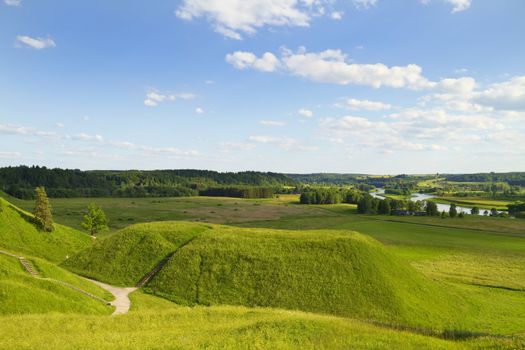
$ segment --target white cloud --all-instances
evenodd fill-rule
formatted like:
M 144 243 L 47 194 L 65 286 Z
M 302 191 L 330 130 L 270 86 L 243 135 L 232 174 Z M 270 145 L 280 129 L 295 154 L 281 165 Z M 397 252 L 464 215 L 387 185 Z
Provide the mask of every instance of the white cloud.
M 100 142 L 100 143 L 104 142 L 104 138 L 100 135 L 96 134 L 97 135 L 93 135 L 85 133 L 80 133 L 70 137 L 74 140 L 89 141 L 93 141 Z
M 4 0 L 4 3 L 9 6 L 20 6 L 21 4 L 21 0 Z
M 452 13 L 455 13 L 463 11 L 469 9 L 471 5 L 472 1 L 473 0 L 443 0 L 447 3 L 453 6 Z M 427 5 L 432 1 L 430 0 L 420 0 L 420 3 Z
M 269 72 L 279 69 L 293 75 L 319 82 L 347 85 L 351 84 L 371 86 L 377 88 L 384 86 L 400 88 L 405 87 L 412 89 L 430 88 L 435 87 L 437 83 L 431 82 L 422 75 L 422 70 L 420 66 L 413 64 L 405 66 L 395 66 L 389 67 L 381 63 L 371 64 L 365 64 L 347 63 L 345 54 L 338 50 L 327 50 L 317 53 L 308 53 L 303 47 L 294 53 L 284 48 L 280 59 L 268 52 L 259 58 L 250 52 L 237 51 L 226 56 L 226 61 L 238 69 L 252 69 Z
M 377 4 L 377 0 L 354 0 L 352 1 L 355 7 L 359 9 L 367 9 L 376 5 Z
M 343 17 L 343 12 L 339 11 L 335 11 L 331 13 L 330 16 L 333 20 L 337 20 L 337 21 L 342 19 Z
M 39 50 L 52 47 L 56 47 L 56 45 L 52 38 L 33 38 L 28 36 L 20 35 L 16 37 L 16 39 L 18 44 L 22 44 L 28 47 Z
M 268 120 L 263 120 L 259 121 L 259 124 L 266 126 L 269 126 L 278 127 L 286 125 L 286 123 L 282 121 Z
M 250 68 L 266 72 L 273 72 L 278 68 L 280 63 L 278 58 L 274 54 L 267 52 L 263 54 L 261 58 L 257 58 L 254 53 L 248 52 L 238 51 L 231 54 L 226 55 L 226 61 L 238 69 L 245 69 Z
M 480 104 L 503 110 L 525 110 L 525 76 L 516 76 L 505 82 L 493 84 L 486 89 L 479 92 L 475 93 L 474 101 Z
M 63 128 L 66 126 L 62 123 L 59 122 L 54 125 L 59 128 Z
M 244 0 L 184 0 L 175 13 L 177 17 L 183 20 L 191 21 L 197 18 L 206 18 L 211 24 L 215 31 L 227 37 L 237 40 L 242 39 L 242 34 L 255 34 L 259 28 L 266 26 L 277 26 L 304 27 L 309 26 L 312 17 L 323 13 L 324 9 L 321 4 L 325 2 L 324 0 L 252 0 L 248 1 Z
M 200 114 L 204 114 L 205 112 L 203 108 L 199 107 L 198 107 L 195 109 L 195 113 Z
M 144 101 L 144 105 L 151 107 L 159 106 L 157 104 L 167 101 L 175 101 L 178 99 L 190 100 L 196 97 L 194 94 L 190 93 L 168 94 L 161 93 L 154 90 L 149 90 L 146 94 Z
M 304 117 L 309 118 L 313 117 L 314 114 L 313 111 L 310 110 L 305 108 L 302 108 L 297 111 L 297 112 L 300 116 Z
M 472 0 L 444 0 L 447 2 L 452 5 L 453 5 L 452 13 L 460 12 L 466 10 L 470 8 Z
M 377 111 L 382 110 L 387 110 L 392 108 L 392 105 L 377 101 L 364 100 L 360 100 L 351 98 L 351 99 L 346 100 L 346 106 L 350 109 L 355 110 L 359 110 L 361 109 Z

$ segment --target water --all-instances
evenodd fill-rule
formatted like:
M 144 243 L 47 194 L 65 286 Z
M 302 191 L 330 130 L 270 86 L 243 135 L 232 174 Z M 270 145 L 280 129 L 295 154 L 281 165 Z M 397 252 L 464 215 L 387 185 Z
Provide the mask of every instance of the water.
M 421 193 L 413 193 L 411 199 L 413 201 L 425 201 L 432 198 L 436 198 L 436 195 Z M 378 188 L 376 192 L 371 192 L 372 197 L 381 199 L 385 199 L 385 188 Z M 444 204 L 436 203 L 437 207 L 440 212 L 444 211 L 447 213 L 449 212 L 450 206 L 449 204 Z M 457 211 L 458 213 L 462 212 L 466 214 L 470 214 L 472 208 L 468 207 L 456 206 Z M 485 209 L 480 209 L 479 215 L 483 215 Z M 502 213 L 499 210 L 498 213 Z

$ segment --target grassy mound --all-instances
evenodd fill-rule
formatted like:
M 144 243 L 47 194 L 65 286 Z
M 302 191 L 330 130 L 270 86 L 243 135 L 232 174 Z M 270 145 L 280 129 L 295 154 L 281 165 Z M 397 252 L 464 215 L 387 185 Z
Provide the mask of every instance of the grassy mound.
M 53 312 L 92 314 L 107 314 L 111 312 L 111 308 L 78 292 L 51 281 L 31 277 L 22 267 L 18 259 L 0 254 L 0 314 L 33 314 Z M 36 265 L 39 270 L 45 271 L 45 276 L 52 275 L 66 277 L 65 281 L 88 290 L 102 297 L 108 297 L 105 293 L 97 288 L 78 281 L 71 274 L 39 259 Z
M 0 199 L 0 249 L 41 257 L 54 262 L 59 262 L 64 260 L 67 256 L 72 254 L 91 245 L 91 239 L 88 235 L 78 231 L 61 225 L 55 224 L 55 231 L 50 233 L 41 231 L 34 225 L 32 215 L 20 209 L 1 198 Z
M 188 223 L 175 225 L 168 223 L 154 223 L 150 224 L 139 224 L 120 231 L 116 234 L 100 240 L 91 247 L 80 252 L 62 264 L 66 268 L 85 276 L 116 285 L 127 286 L 133 286 L 162 260 L 201 233 L 210 229 L 210 225 Z
M 419 274 L 404 261 L 392 255 L 377 241 L 354 232 L 332 231 L 289 231 L 262 229 L 249 229 L 191 223 L 165 222 L 132 226 L 98 243 L 93 247 L 81 252 L 63 264 L 71 270 L 112 283 L 136 282 L 166 256 L 175 252 L 171 259 L 145 288 L 149 291 L 185 305 L 216 305 L 221 304 L 283 308 L 375 320 L 388 323 L 399 323 L 425 327 L 456 327 L 449 322 L 453 307 L 450 296 L 438 285 Z
M 43 343 L 48 348 L 60 350 L 71 349 L 204 349 L 386 349 L 519 349 L 525 344 L 521 339 L 503 339 L 485 338 L 456 342 L 400 331 L 382 328 L 359 321 L 290 311 L 225 306 L 217 307 L 175 308 L 150 311 L 137 311 L 118 317 L 106 317 L 55 315 L 49 317 L 39 316 L 20 316 L 0 317 L 0 349 L 30 349 L 41 348 Z

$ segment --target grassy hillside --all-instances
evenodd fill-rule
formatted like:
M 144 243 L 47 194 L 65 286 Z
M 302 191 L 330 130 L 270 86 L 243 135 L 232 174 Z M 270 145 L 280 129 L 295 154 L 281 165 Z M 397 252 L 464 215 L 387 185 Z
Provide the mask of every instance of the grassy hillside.
M 74 349 L 98 350 L 121 349 L 303 349 L 452 349 L 519 349 L 525 346 L 523 339 L 515 338 L 475 338 L 457 342 L 383 328 L 355 320 L 290 311 L 220 306 L 222 307 L 170 308 L 160 311 L 137 311 L 118 317 L 69 316 L 65 315 L 39 316 L 22 316 L 0 317 L 0 348 L 8 350 L 15 349 L 20 350 L 41 348 L 44 343 L 47 348 L 59 350 Z
M 71 270 L 112 283 L 136 282 L 169 253 L 176 251 L 172 259 L 147 286 L 148 290 L 183 304 L 199 304 L 210 305 L 225 304 L 276 307 L 379 320 L 385 322 L 427 326 L 456 326 L 447 319 L 453 308 L 448 296 L 439 286 L 419 274 L 407 264 L 386 251 L 377 241 L 353 232 L 318 231 L 306 232 L 234 228 L 225 226 L 172 222 L 132 226 L 97 243 L 94 247 L 81 252 L 63 264 Z
M 169 223 L 153 223 L 149 224 L 138 224 L 123 230 L 118 233 L 98 241 L 91 247 L 80 252 L 68 260 L 63 262 L 62 266 L 85 276 L 116 285 L 127 286 L 133 286 L 162 260 L 199 234 L 211 228 L 211 226 L 203 224 L 183 223 L 176 225 Z
M 1 198 L 0 203 L 2 207 L 0 214 L 0 249 L 27 254 L 44 258 L 54 262 L 59 262 L 76 252 L 91 245 L 91 239 L 88 235 L 67 227 L 56 224 L 55 231 L 50 233 L 39 231 L 32 221 L 32 215 L 20 209 Z
M 36 314 L 53 312 L 70 313 L 95 314 L 107 314 L 113 311 L 109 307 L 76 291 L 70 289 L 54 282 L 35 278 L 29 275 L 22 267 L 18 259 L 0 254 L 0 315 L 13 314 Z M 71 275 L 66 272 L 57 272 L 58 269 L 50 264 L 40 261 L 40 266 L 51 274 L 56 274 Z M 101 296 L 106 296 L 103 292 L 91 286 L 90 291 L 98 294 Z M 76 283 L 70 275 L 68 282 Z M 4 328 L 4 322 L 1 328 Z

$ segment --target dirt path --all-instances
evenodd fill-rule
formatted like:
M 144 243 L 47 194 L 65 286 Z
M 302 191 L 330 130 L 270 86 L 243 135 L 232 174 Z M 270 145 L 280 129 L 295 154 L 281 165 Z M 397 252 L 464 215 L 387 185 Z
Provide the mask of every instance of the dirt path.
M 110 304 L 116 307 L 115 312 L 114 310 L 113 315 L 125 314 L 130 310 L 131 302 L 128 295 L 138 289 L 134 287 L 121 288 L 113 286 L 97 281 L 89 279 L 91 281 L 112 294 L 116 298 Z

